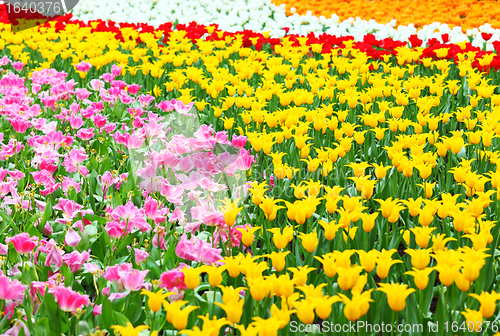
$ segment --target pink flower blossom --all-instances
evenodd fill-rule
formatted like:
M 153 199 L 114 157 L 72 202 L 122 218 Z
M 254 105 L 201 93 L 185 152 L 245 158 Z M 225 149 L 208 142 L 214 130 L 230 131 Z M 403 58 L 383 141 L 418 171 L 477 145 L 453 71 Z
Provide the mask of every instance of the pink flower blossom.
M 80 309 L 84 306 L 88 305 L 90 301 L 88 295 L 83 295 L 75 291 L 68 287 L 64 287 L 63 285 L 58 285 L 50 288 L 49 292 L 53 294 L 55 298 L 55 300 L 63 311 L 76 313 L 78 309 Z
M 75 91 L 77 99 L 82 100 L 84 100 L 88 98 L 91 94 L 92 93 L 85 88 L 76 88 Z
M 170 291 L 174 288 L 182 289 L 186 289 L 187 287 L 185 283 L 185 277 L 183 272 L 179 269 L 172 269 L 172 270 L 162 273 L 160 277 L 159 287 L 164 288 L 165 288 Z
M 38 244 L 38 237 L 32 237 L 27 233 L 22 232 L 12 237 L 8 237 L 6 238 L 6 242 L 8 243 L 12 242 L 13 245 L 17 252 L 21 254 L 27 254 L 31 252 Z
M 91 263 L 85 263 L 84 266 L 85 269 L 90 273 L 94 275 L 102 273 L 101 272 L 101 270 L 98 265 Z
M 18 71 L 22 71 L 23 68 L 25 64 L 21 61 L 16 61 L 18 62 L 11 62 L 11 64 L 14 68 L 14 69 Z
M 107 123 L 104 127 L 104 128 L 106 132 L 106 133 L 110 133 L 114 131 L 116 128 L 116 124 L 114 123 Z
M 115 76 L 113 74 L 109 73 L 105 73 L 98 78 L 102 79 L 105 82 L 109 83 L 115 79 Z
M 1 160 L 5 160 L 9 157 L 11 157 L 18 153 L 25 148 L 24 145 L 15 139 L 10 139 L 9 143 L 6 145 L 2 145 L 2 147 L 0 151 L 0 158 Z
M 128 227 L 127 229 L 128 231 L 135 227 L 139 229 L 144 232 L 145 231 L 152 230 L 150 226 L 145 220 L 141 211 L 130 201 L 126 205 L 122 205 L 113 210 L 111 214 L 112 218 L 119 219 Z
M 70 267 L 71 272 L 75 272 L 89 259 L 90 255 L 87 251 L 82 251 L 84 252 L 80 253 L 78 251 L 74 251 L 71 253 L 63 255 L 63 261 L 66 265 Z
M 75 247 L 76 246 L 80 243 L 81 239 L 81 238 L 77 231 L 76 231 L 71 228 L 67 230 L 65 237 L 65 244 L 71 247 Z
M 42 160 L 39 167 L 41 171 L 42 170 L 45 170 L 52 174 L 54 174 L 54 173 L 57 169 L 58 168 L 56 164 L 52 164 L 51 160 L 43 159 Z M 23 176 L 20 178 L 24 177 L 24 173 Z
M 22 300 L 25 291 L 27 286 L 23 285 L 18 279 L 12 281 L 0 271 L 0 300 Z
M 155 104 L 155 107 L 164 111 L 167 112 L 173 111 L 175 108 L 173 103 L 169 101 L 163 101 L 158 104 Z
M 201 262 L 207 265 L 211 265 L 212 263 L 219 264 L 219 262 L 222 258 L 220 249 L 214 248 L 210 244 L 192 236 L 190 240 L 188 240 L 186 235 L 183 234 L 175 249 L 176 255 L 184 259 L 194 261 Z
M 31 123 L 27 120 L 20 118 L 17 118 L 13 119 L 9 119 L 9 121 L 17 133 L 25 133 L 27 129 L 31 126 Z
M 131 272 L 133 268 L 131 263 L 122 263 L 117 265 L 107 267 L 104 276 L 104 278 L 111 282 L 116 281 L 118 282 L 120 279 L 119 273 L 120 271 Z
M 92 66 L 90 63 L 83 61 L 75 65 L 75 68 L 79 71 L 84 72 L 88 72 Z
M 144 212 L 145 216 L 149 219 L 154 220 L 157 225 L 165 221 L 167 215 L 169 211 L 169 209 L 165 207 L 161 209 L 159 208 L 158 201 L 150 197 L 148 197 L 145 202 L 144 207 Z
M 125 146 L 130 149 L 138 148 L 142 146 L 145 140 L 141 138 L 137 135 L 132 135 L 128 137 L 125 142 Z
M 173 223 L 177 221 L 182 225 L 184 222 L 185 217 L 184 216 L 184 212 L 178 207 L 176 207 L 174 211 L 173 210 L 172 215 L 169 220 L 170 223 Z
M 69 119 L 69 121 L 71 128 L 76 129 L 78 129 L 82 127 L 83 125 L 83 120 L 81 117 L 77 116 L 71 116 Z
M 123 298 L 128 296 L 131 293 L 128 291 L 123 291 L 125 292 L 117 293 L 112 293 L 109 295 L 109 299 L 112 303 L 115 300 Z M 105 294 L 104 293 L 104 289 L 103 291 L 103 295 L 107 295 Z M 108 289 L 108 295 L 109 293 L 109 287 Z
M 94 123 L 97 128 L 102 128 L 107 124 L 107 120 L 106 117 L 100 114 L 96 114 L 93 118 Z
M 126 271 L 119 271 L 118 274 L 119 275 L 125 289 L 129 291 L 137 291 L 144 287 L 145 283 L 144 284 L 144 280 L 149 271 L 147 270 L 143 271 L 139 271 L 139 270 L 134 269 L 130 272 Z
M 188 113 L 194 104 L 194 102 L 188 103 L 186 106 L 182 101 L 178 100 L 173 104 L 174 106 L 174 110 L 175 108 L 176 112 L 183 114 L 187 116 L 194 116 L 194 114 L 188 114 Z
M 139 97 L 138 96 L 140 104 L 144 107 L 142 108 L 147 108 L 152 101 L 156 99 L 153 96 L 149 95 L 141 95 Z
M 93 308 L 93 315 L 95 315 L 93 316 L 102 315 L 102 304 L 98 304 L 100 305 L 94 305 Z
M 102 175 L 101 179 L 102 191 L 104 192 L 112 185 L 118 181 L 118 178 L 113 177 L 113 175 L 108 171 L 107 171 Z
M 77 182 L 73 179 L 66 176 L 63 177 L 62 185 L 62 189 L 65 194 L 67 194 L 70 189 L 70 188 L 74 188 L 75 192 L 78 193 L 81 191 L 81 182 Z
M 241 136 L 233 135 L 232 141 L 232 145 L 236 148 L 239 149 L 244 148 L 247 142 L 247 137 L 242 135 Z
M 95 135 L 94 130 L 93 128 L 89 128 L 87 129 L 81 129 L 77 132 L 76 136 L 81 139 L 86 141 L 92 139 L 94 136 Z
M 104 88 L 104 82 L 98 79 L 92 79 L 90 82 L 90 83 L 92 90 L 97 91 L 99 91 Z
M 72 221 L 81 211 L 79 210 L 82 210 L 83 206 L 73 201 L 68 199 L 60 198 L 59 203 L 54 206 L 53 209 L 62 211 L 63 213 L 63 219 L 57 219 L 56 221 L 64 224 L 72 222 Z
M 62 267 L 63 261 L 62 257 L 63 257 L 64 252 L 58 247 L 59 246 L 53 245 L 45 260 L 45 266 L 49 266 L 52 264 L 56 266 L 58 268 Z
M 44 95 L 46 96 L 41 97 L 42 102 L 44 105 L 46 109 L 50 107 L 51 108 L 55 111 L 55 107 L 56 97 L 48 95 Z
M 137 84 L 130 84 L 132 85 L 128 85 L 127 88 L 128 93 L 129 93 L 133 95 L 137 94 L 139 90 L 142 86 L 141 86 Z
M 116 64 L 113 64 L 111 70 L 111 74 L 115 77 L 116 77 L 120 76 L 123 68 L 123 66 L 118 67 Z
M 30 336 L 30 333 L 28 328 L 24 322 L 25 321 L 23 321 L 19 319 L 15 319 L 12 327 L 6 331 L 3 335 L 4 336 L 16 336 L 20 335 L 22 329 L 25 336 Z M 11 318 L 9 314 L 5 314 L 10 318 Z M 13 306 L 12 303 L 11 306 Z
M 78 167 L 88 156 L 83 149 L 73 149 L 67 156 L 64 160 L 63 164 L 66 169 L 68 173 L 76 172 Z
M 134 251 L 135 256 L 135 260 L 136 264 L 139 264 L 146 260 L 149 256 L 149 253 L 148 253 L 143 250 L 135 248 Z
M 166 248 L 165 233 L 165 228 L 163 227 L 157 226 L 154 230 L 155 235 L 154 233 L 152 240 L 153 246 L 157 247 L 157 248 L 165 250 L 167 247 Z

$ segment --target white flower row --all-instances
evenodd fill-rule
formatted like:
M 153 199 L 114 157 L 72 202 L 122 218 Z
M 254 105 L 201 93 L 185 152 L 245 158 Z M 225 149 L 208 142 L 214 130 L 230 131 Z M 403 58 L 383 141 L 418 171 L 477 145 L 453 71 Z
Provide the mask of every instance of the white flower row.
M 449 34 L 451 42 L 455 43 L 471 39 L 474 46 L 483 47 L 485 42 L 481 36 L 481 32 L 492 33 L 493 37 L 486 43 L 487 50 L 493 50 L 492 42 L 500 40 L 500 29 L 494 29 L 488 24 L 469 30 L 464 34 L 458 26 L 452 29 L 445 24 L 433 23 L 418 30 L 411 24 L 407 26 L 398 26 L 395 19 L 386 24 L 380 24 L 373 20 L 366 20 L 350 18 L 341 22 L 338 16 L 334 14 L 329 18 L 312 16 L 311 12 L 301 15 L 295 13 L 295 8 L 291 8 L 292 15 L 287 17 L 285 5 L 277 6 L 271 3 L 271 0 L 107 0 L 81 0 L 73 11 L 75 17 L 84 21 L 95 19 L 112 20 L 117 22 L 148 23 L 157 26 L 168 21 L 186 24 L 193 21 L 203 24 L 217 23 L 222 30 L 233 32 L 247 29 L 255 31 L 269 31 L 272 37 L 281 37 L 285 35 L 284 27 L 290 28 L 290 33 L 305 35 L 310 32 L 319 34 L 324 32 L 338 36 L 352 35 L 357 40 L 361 40 L 365 34 L 373 33 L 379 39 L 390 37 L 397 40 L 407 40 L 410 35 L 415 34 L 425 41 L 431 38 L 436 38 L 441 42 L 441 34 Z

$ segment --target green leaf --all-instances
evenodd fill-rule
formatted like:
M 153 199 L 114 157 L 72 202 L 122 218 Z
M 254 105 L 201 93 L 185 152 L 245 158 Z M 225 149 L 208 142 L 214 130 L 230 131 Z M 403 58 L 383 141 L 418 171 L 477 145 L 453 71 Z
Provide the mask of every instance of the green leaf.
M 134 325 L 140 318 L 143 311 L 143 304 L 141 294 L 140 296 L 138 292 L 131 292 L 133 293 L 128 294 L 132 296 L 128 307 L 126 307 L 127 311 L 126 312 L 126 316 L 130 321 Z
M 46 204 L 40 226 L 42 228 L 44 227 L 48 219 L 51 218 L 52 214 L 52 202 L 51 198 L 48 198 Z
M 103 302 L 102 305 L 102 313 L 101 317 L 102 327 L 110 332 L 111 332 L 111 326 L 113 325 L 114 321 L 113 311 L 112 308 L 111 303 L 109 300 L 108 296 L 104 296 Z
M 116 311 L 113 312 L 113 313 L 117 323 L 120 325 L 125 326 L 127 325 L 127 322 L 130 322 L 126 316 Z
M 155 276 L 155 278 L 159 278 L 161 274 L 161 271 L 159 267 L 154 260 L 150 257 L 148 257 L 147 262 L 148 268 Z
M 62 322 L 60 316 L 60 309 L 58 305 L 55 301 L 54 295 L 52 293 L 46 292 L 44 298 L 43 304 L 45 308 L 45 310 L 50 320 L 54 321 L 58 321 L 58 323 L 53 323 L 51 324 L 51 328 L 57 336 L 61 334 L 61 326 Z
M 49 318 L 45 317 L 40 319 L 35 323 L 35 330 L 34 334 L 37 336 L 54 335 L 54 334 L 50 329 L 50 325 Z
M 92 222 L 97 221 L 97 222 L 103 224 L 104 226 L 107 222 L 106 218 L 101 217 L 93 214 L 87 214 L 83 217 L 86 219 Z

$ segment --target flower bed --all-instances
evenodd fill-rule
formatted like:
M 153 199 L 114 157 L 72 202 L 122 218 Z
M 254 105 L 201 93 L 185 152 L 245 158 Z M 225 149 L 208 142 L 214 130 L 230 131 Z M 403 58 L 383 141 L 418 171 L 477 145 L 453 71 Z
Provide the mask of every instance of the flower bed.
M 327 333 L 356 322 L 356 332 L 391 333 L 381 325 L 422 325 L 421 335 L 446 330 L 455 333 L 484 329 L 496 333 L 497 259 L 499 234 L 498 115 L 500 104 L 498 54 L 467 43 L 453 44 L 430 39 L 425 48 L 417 35 L 404 42 L 365 35 L 361 41 L 327 34 L 276 38 L 254 31 L 226 32 L 213 25 L 177 25 L 119 24 L 101 21 L 81 22 L 68 15 L 34 29 L 12 34 L 10 24 L 0 24 L 1 167 L 0 278 L 1 332 L 14 333 L 96 334 L 104 330 L 124 335 L 170 333 L 197 334 L 284 335 L 309 332 Z
M 105 2 L 94 0 L 81 0 L 73 12 L 75 16 L 85 21 L 97 19 L 110 20 L 118 22 L 147 22 L 156 27 L 168 21 L 186 24 L 194 20 L 202 24 L 218 24 L 222 30 L 234 32 L 243 30 L 262 31 L 269 31 L 272 37 L 284 37 L 283 28 L 289 28 L 292 34 L 307 35 L 310 31 L 318 34 L 325 33 L 338 36 L 353 36 L 359 41 L 367 34 L 375 34 L 378 39 L 392 38 L 405 42 L 410 35 L 416 34 L 426 42 L 430 38 L 440 38 L 441 34 L 449 34 L 452 44 L 471 39 L 474 45 L 482 47 L 484 43 L 481 33 L 492 33 L 493 37 L 487 45 L 488 50 L 493 50 L 491 43 L 500 39 L 500 31 L 496 19 L 500 7 L 495 1 L 473 1 L 456 5 L 451 4 L 447 1 L 389 1 L 362 1 L 355 5 L 347 1 L 337 1 L 333 2 L 319 1 L 314 2 L 281 0 L 235 1 L 214 1 L 188 0 L 180 2 L 161 0 L 157 1 L 121 2 L 119 6 L 114 2 Z M 450 7 L 452 11 L 442 9 Z

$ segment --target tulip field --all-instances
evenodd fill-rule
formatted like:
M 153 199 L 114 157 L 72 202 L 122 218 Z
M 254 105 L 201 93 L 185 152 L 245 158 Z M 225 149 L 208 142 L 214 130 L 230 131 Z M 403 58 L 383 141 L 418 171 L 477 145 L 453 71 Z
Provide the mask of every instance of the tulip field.
M 186 0 L 183 17 L 169 17 L 180 11 L 181 1 L 137 1 L 139 22 L 133 22 L 134 4 L 126 1 L 111 12 L 111 4 L 82 0 L 71 12 L 48 21 L 18 12 L 15 17 L 0 9 L 0 335 L 119 335 L 123 336 L 192 335 L 281 335 L 500 335 L 500 110 L 500 3 L 493 1 L 374 1 L 386 4 L 374 10 L 370 1 L 202 1 Z M 164 16 L 152 12 L 163 9 Z

